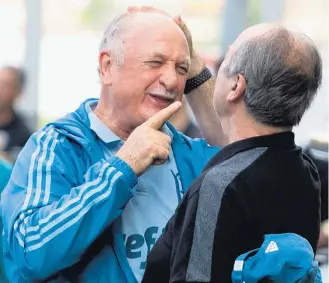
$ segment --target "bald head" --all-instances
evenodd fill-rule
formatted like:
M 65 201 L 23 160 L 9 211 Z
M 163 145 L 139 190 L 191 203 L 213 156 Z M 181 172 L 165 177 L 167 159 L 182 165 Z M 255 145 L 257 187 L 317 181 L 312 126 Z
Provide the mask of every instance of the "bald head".
M 244 30 L 238 37 L 233 44 L 234 44 L 235 48 L 242 44 L 244 42 L 252 39 L 256 37 L 263 36 L 269 33 L 270 32 L 281 28 L 280 26 L 275 24 L 269 23 L 262 23 L 250 27 Z
M 249 113 L 258 121 L 272 126 L 285 127 L 291 127 L 297 125 L 300 121 L 305 111 L 310 105 L 321 83 L 322 75 L 322 65 L 319 53 L 315 45 L 309 38 L 304 35 L 291 32 L 283 27 L 273 24 L 260 24 L 244 30 L 232 45 L 227 55 L 227 62 L 223 66 L 225 74 L 230 77 L 234 76 L 238 74 L 242 74 L 247 82 L 244 98 L 245 105 Z
M 310 38 L 305 35 L 291 32 L 280 25 L 269 23 L 261 23 L 248 28 L 240 34 L 232 46 L 233 52 L 242 46 L 247 44 L 251 41 L 255 41 L 259 42 L 270 41 L 270 47 L 274 49 L 271 51 L 278 51 L 282 57 L 286 57 L 285 60 L 286 64 L 292 66 L 304 69 L 304 71 L 309 73 L 313 71 L 310 67 L 314 64 L 312 56 L 312 52 L 314 48 L 314 44 Z M 281 45 L 281 49 L 277 47 Z
M 113 53 L 117 60 L 118 65 L 122 65 L 124 57 L 124 48 L 127 43 L 131 43 L 138 38 L 141 34 L 158 33 L 170 33 L 178 36 L 183 43 L 188 47 L 185 36 L 179 26 L 175 23 L 171 17 L 163 12 L 155 10 L 150 11 L 132 11 L 124 13 L 114 18 L 105 31 L 100 46 L 100 50 L 109 50 Z

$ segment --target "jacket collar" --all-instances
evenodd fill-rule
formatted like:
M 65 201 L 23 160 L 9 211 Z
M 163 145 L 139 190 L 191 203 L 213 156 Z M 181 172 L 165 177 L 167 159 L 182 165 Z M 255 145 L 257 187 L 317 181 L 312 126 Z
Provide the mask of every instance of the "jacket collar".
M 240 152 L 255 148 L 262 147 L 268 147 L 280 149 L 292 149 L 296 147 L 294 137 L 294 133 L 289 131 L 290 132 L 285 132 L 276 134 L 261 136 L 253 137 L 238 141 L 233 143 L 226 146 L 217 154 L 210 160 L 204 169 L 204 171 L 217 164 L 221 163 L 225 160 L 235 155 Z

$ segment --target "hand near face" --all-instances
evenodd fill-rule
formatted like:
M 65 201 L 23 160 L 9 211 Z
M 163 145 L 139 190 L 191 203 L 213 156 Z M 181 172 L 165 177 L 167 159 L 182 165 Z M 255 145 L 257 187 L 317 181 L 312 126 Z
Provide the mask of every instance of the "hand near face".
M 157 113 L 133 131 L 122 147 L 117 153 L 116 156 L 123 160 L 130 166 L 137 176 L 141 175 L 150 165 L 159 165 L 164 163 L 167 159 L 169 155 L 169 151 L 171 142 L 171 138 L 167 135 L 159 130 L 175 113 L 181 109 L 181 102 L 175 102 Z
M 174 20 L 179 26 L 183 32 L 185 36 L 188 43 L 189 49 L 190 50 L 191 64 L 189 73 L 187 79 L 189 79 L 197 75 L 204 69 L 205 65 L 203 61 L 199 56 L 194 50 L 193 46 L 193 42 L 191 33 L 184 21 L 182 20 L 181 16 L 177 16 L 173 18 L 175 19 Z
M 179 16 L 174 17 L 173 19 L 176 23 L 182 30 L 186 37 L 191 55 L 192 55 L 193 51 L 193 47 L 192 38 L 191 34 L 185 23 L 185 22 L 182 21 L 181 16 L 177 15 Z M 139 6 L 141 7 L 133 6 L 129 6 L 127 10 L 129 11 L 127 12 L 155 12 L 160 13 L 169 17 L 171 17 L 169 14 L 164 11 L 160 9 L 155 8 L 150 6 Z
M 182 19 L 180 15 L 176 16 L 173 19 L 179 27 L 180 27 L 184 34 L 188 43 L 191 59 L 195 54 L 194 55 L 193 44 L 192 37 L 191 33 L 186 24 Z
M 191 60 L 191 65 L 189 73 L 187 79 L 189 79 L 197 75 L 204 69 L 205 65 L 203 61 L 197 54 L 194 50 L 193 47 L 193 42 L 191 33 L 186 24 L 182 19 L 180 15 L 178 15 L 173 18 L 173 19 L 183 32 L 186 38 L 189 47 Z M 128 7 L 128 12 L 157 12 L 167 16 L 170 17 L 170 15 L 164 11 L 150 6 L 143 6 L 139 7 L 135 6 L 132 6 Z

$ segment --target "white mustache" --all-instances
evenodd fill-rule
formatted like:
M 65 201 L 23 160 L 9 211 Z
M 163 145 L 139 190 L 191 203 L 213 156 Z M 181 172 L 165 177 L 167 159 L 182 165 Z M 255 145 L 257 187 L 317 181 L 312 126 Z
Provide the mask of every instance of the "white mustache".
M 168 91 L 164 89 L 156 88 L 158 89 L 152 89 L 146 90 L 146 94 L 162 96 L 166 98 L 173 99 L 175 99 L 177 95 L 177 93 L 173 91 Z

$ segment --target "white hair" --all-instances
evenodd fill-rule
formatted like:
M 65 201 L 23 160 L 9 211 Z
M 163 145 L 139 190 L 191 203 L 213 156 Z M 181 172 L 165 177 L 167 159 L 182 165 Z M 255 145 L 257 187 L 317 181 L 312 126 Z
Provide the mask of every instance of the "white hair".
M 137 14 L 147 13 L 148 14 L 152 13 L 155 14 L 166 15 L 160 11 L 154 10 L 152 11 L 140 11 L 126 12 L 119 15 L 114 18 L 110 23 L 106 29 L 103 34 L 102 40 L 99 48 L 101 52 L 101 50 L 107 50 L 111 51 L 111 54 L 115 57 L 117 65 L 119 66 L 123 65 L 124 57 L 124 45 L 125 41 L 124 39 L 124 35 L 127 29 L 127 22 L 133 17 Z M 171 17 L 167 15 L 166 16 Z
M 123 47 L 124 43 L 123 36 L 125 29 L 126 19 L 130 17 L 131 17 L 131 13 L 127 12 L 126 12 L 114 18 L 111 22 L 106 29 L 103 34 L 102 40 L 100 45 L 99 50 L 107 50 L 111 51 L 111 55 L 114 55 L 117 65 L 121 66 L 123 64 L 124 58 L 124 49 Z

